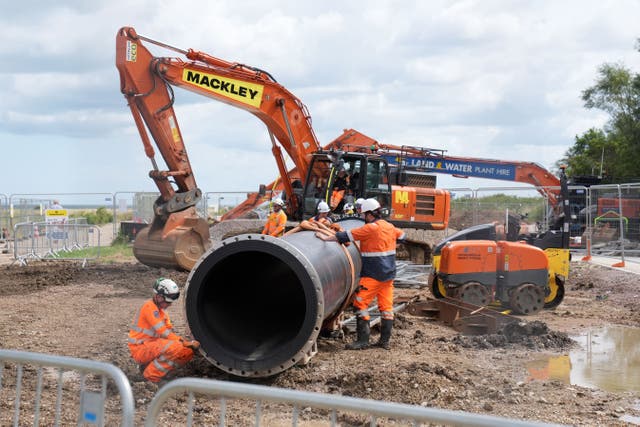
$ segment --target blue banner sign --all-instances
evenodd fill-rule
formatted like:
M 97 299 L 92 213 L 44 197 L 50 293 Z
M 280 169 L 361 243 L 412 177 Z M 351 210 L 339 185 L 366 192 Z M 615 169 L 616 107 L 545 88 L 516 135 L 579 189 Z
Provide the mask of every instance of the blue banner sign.
M 466 177 L 473 177 L 514 181 L 515 177 L 516 165 L 500 164 L 489 162 L 477 162 L 453 160 L 442 158 L 433 158 L 413 157 L 407 156 L 404 160 L 406 169 L 418 170 L 426 172 L 441 173 Z M 398 165 L 398 157 L 391 155 L 382 155 L 390 165 Z

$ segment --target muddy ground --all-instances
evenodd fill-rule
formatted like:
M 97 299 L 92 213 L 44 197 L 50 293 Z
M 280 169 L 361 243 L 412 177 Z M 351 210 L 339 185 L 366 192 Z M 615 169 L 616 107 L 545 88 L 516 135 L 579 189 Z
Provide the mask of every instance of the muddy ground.
M 346 351 L 342 339 L 319 340 L 319 353 L 305 366 L 292 368 L 273 378 L 249 381 L 254 383 L 291 389 L 338 394 L 537 421 L 586 426 L 611 426 L 626 425 L 621 416 L 640 416 L 639 392 L 614 393 L 572 385 L 561 380 L 545 379 L 532 380 L 525 364 L 540 357 L 566 355 L 575 343 L 569 337 L 590 328 L 612 324 L 640 326 L 640 276 L 580 262 L 573 262 L 565 300 L 557 309 L 522 318 L 528 325 L 517 334 L 466 338 L 439 322 L 404 312 L 397 315 L 391 351 L 375 348 L 362 351 Z M 55 263 L 0 267 L 0 348 L 22 350 L 92 359 L 111 363 L 122 369 L 131 382 L 136 404 L 136 425 L 142 425 L 148 404 L 157 390 L 156 386 L 144 381 L 130 357 L 125 342 L 133 313 L 149 295 L 150 283 L 158 276 L 170 277 L 183 285 L 188 274 L 147 267 L 135 262 L 108 265 L 90 264 L 84 268 L 74 263 Z M 7 365 L 0 392 L 0 425 L 11 425 L 15 396 L 10 393 L 15 370 Z M 240 381 L 218 370 L 198 355 L 192 363 L 176 372 L 180 376 Z M 26 369 L 23 376 L 21 425 L 30 425 L 28 411 L 31 407 L 36 379 L 34 369 Z M 254 404 L 227 405 L 228 425 L 253 425 Z M 65 393 L 61 425 L 75 424 L 77 409 L 72 406 L 74 382 L 65 377 Z M 198 399 L 195 409 L 197 425 L 217 424 L 217 406 Z M 162 418 L 164 425 L 184 424 L 184 399 L 171 403 Z M 263 412 L 267 425 L 287 425 L 287 416 L 274 406 L 265 406 Z M 181 304 L 175 304 L 169 311 L 178 332 L 187 333 Z M 54 403 L 42 398 L 41 425 L 53 424 Z M 107 425 L 117 423 L 118 400 L 110 393 L 107 409 Z M 339 417 L 340 425 L 361 425 L 369 420 L 346 414 Z M 397 296 L 430 296 L 425 289 L 397 289 Z M 45 370 L 45 393 L 56 387 L 48 383 L 56 374 Z M 317 418 L 320 414 L 305 410 L 301 415 L 301 420 Z

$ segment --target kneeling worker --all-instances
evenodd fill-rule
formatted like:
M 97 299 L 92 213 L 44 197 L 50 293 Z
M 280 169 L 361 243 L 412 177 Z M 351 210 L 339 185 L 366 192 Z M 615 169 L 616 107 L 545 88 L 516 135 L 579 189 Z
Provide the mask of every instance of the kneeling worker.
M 132 357 L 141 367 L 146 365 L 143 372 L 144 378 L 154 383 L 158 383 L 170 371 L 187 363 L 193 358 L 194 352 L 200 345 L 198 341 L 188 341 L 173 332 L 173 327 L 166 309 L 179 298 L 180 293 L 177 285 L 174 281 L 164 278 L 158 278 L 153 285 L 154 296 L 146 301 L 137 313 L 129 332 L 128 344 Z

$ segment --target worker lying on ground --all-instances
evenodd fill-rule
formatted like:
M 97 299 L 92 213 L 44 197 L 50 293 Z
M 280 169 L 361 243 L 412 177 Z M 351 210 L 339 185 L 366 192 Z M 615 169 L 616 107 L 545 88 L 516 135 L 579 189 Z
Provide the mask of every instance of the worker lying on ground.
M 264 234 L 270 235 L 274 237 L 283 237 L 287 220 L 287 216 L 282 209 L 284 205 L 284 201 L 280 198 L 276 198 L 273 202 L 273 211 L 268 217 L 261 234 L 266 235 Z
M 356 341 L 347 345 L 346 349 L 363 349 L 369 347 L 370 329 L 370 315 L 367 309 L 376 296 L 381 317 L 381 327 L 380 340 L 374 345 L 390 350 L 390 338 L 394 319 L 393 304 L 393 282 L 396 272 L 395 259 L 397 241 L 402 241 L 405 236 L 403 232 L 390 223 L 382 219 L 381 207 L 377 199 L 366 199 L 361 203 L 361 208 L 365 221 L 365 225 L 346 231 L 342 231 L 330 236 L 318 234 L 315 235 L 325 241 L 337 241 L 341 243 L 346 243 L 350 241 L 360 241 L 360 251 L 362 259 L 359 287 L 355 294 L 353 305 L 357 311 L 356 329 L 357 337 Z
M 178 286 L 174 281 L 164 278 L 158 278 L 153 285 L 154 296 L 145 302 L 134 318 L 129 334 L 128 344 L 132 357 L 140 366 L 143 371 L 144 378 L 154 383 L 158 383 L 170 371 L 187 363 L 193 358 L 194 352 L 200 345 L 198 341 L 189 341 L 175 334 L 168 314 L 165 310 L 178 299 L 180 294 Z

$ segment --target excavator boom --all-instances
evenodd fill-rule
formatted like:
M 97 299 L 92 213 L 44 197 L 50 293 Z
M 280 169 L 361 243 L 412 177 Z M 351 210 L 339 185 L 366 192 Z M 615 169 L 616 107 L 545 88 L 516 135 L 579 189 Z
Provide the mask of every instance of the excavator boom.
M 452 156 L 445 154 L 445 150 L 418 147 L 382 144 L 352 129 L 344 131 L 342 135 L 331 143 L 333 147 L 350 151 L 365 150 L 378 154 L 387 160 L 390 166 L 395 166 L 405 170 L 431 173 L 446 174 L 463 178 L 473 177 L 527 183 L 533 185 L 544 196 L 548 198 L 550 204 L 554 206 L 558 204 L 561 191 L 561 180 L 536 162 L 500 160 L 480 158 Z
M 153 223 L 137 236 L 134 246 L 134 254 L 143 264 L 189 270 L 210 244 L 207 221 L 196 214 L 195 206 L 201 196 L 201 191 L 197 186 L 173 106 L 174 98 L 173 85 L 248 111 L 264 122 L 268 130 L 284 190 L 289 197 L 291 211 L 297 210 L 292 184 L 308 170 L 311 154 L 320 148 L 312 128 L 310 115 L 302 102 L 277 82 L 269 73 L 254 67 L 228 62 L 198 51 L 177 49 L 139 35 L 130 26 L 119 29 L 116 38 L 116 63 L 120 76 L 120 89 L 126 98 L 142 140 L 145 152 L 153 167 L 149 174 L 159 188 L 160 196 L 154 206 Z M 182 53 L 185 58 L 155 57 L 142 41 Z M 291 159 L 301 175 L 289 171 L 285 163 L 283 148 Z M 155 151 L 152 140 L 167 165 L 167 170 L 160 169 L 155 158 Z

